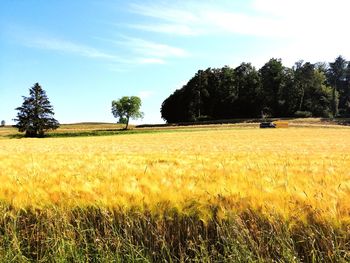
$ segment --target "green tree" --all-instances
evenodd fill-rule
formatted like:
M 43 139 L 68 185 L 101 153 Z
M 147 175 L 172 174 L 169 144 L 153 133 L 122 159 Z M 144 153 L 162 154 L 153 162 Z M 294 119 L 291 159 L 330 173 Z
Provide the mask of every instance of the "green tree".
M 259 71 L 261 78 L 261 89 L 263 104 L 263 108 L 270 108 L 271 113 L 275 116 L 279 115 L 280 110 L 279 103 L 279 95 L 283 84 L 284 76 L 284 68 L 282 64 L 281 59 L 277 59 L 271 58 Z
M 166 120 L 169 123 L 196 121 L 212 119 L 216 119 L 229 118 L 233 116 L 232 104 L 236 98 L 236 90 L 234 84 L 234 70 L 227 66 L 226 66 L 221 69 L 215 69 L 209 68 L 205 70 L 199 70 L 182 88 L 177 90 L 172 94 L 162 103 L 161 110 L 162 118 Z
M 237 88 L 235 84 L 235 73 L 234 69 L 226 66 L 221 69 L 214 70 L 214 76 L 212 77 L 215 81 L 216 85 L 210 84 L 209 89 L 214 89 L 210 93 L 210 98 L 212 107 L 212 111 L 211 115 L 216 119 L 223 119 L 232 118 L 235 113 L 233 107 L 232 107 L 238 98 L 238 93 Z M 209 82 L 212 83 L 213 81 Z
M 342 97 L 342 99 L 344 103 L 344 115 L 349 116 L 350 116 L 350 62 L 348 62 L 348 65 L 346 70 L 345 79 L 345 88 L 344 93 Z
M 141 100 L 139 97 L 135 96 L 125 96 L 117 100 L 113 100 L 112 103 L 112 114 L 113 114 L 115 118 L 117 118 L 119 123 L 123 123 L 126 124 L 125 130 L 126 129 L 128 129 L 129 122 L 130 118 L 133 119 L 142 118 L 143 114 L 140 110 L 141 104 Z
M 162 103 L 161 112 L 162 118 L 171 123 L 203 120 L 208 119 L 255 118 L 262 114 L 278 117 L 309 116 L 330 117 L 332 110 L 332 101 L 338 103 L 338 91 L 331 89 L 327 83 L 325 75 L 328 70 L 327 63 L 321 63 L 313 64 L 301 61 L 297 62 L 293 68 L 283 66 L 281 59 L 271 59 L 258 71 L 249 63 L 242 63 L 235 69 L 228 67 L 200 70 L 182 88 L 177 90 Z M 343 96 L 343 101 L 348 101 L 349 109 L 350 114 L 350 65 L 345 76 L 345 82 L 349 88 L 344 90 L 343 94 L 348 94 L 348 97 Z
M 301 61 L 296 63 L 295 72 L 295 78 L 296 92 L 299 98 L 297 115 L 300 115 L 302 112 L 306 117 L 308 113 L 313 116 L 322 117 L 330 117 L 332 110 L 332 104 L 335 100 L 336 104 L 339 96 L 336 90 L 333 98 L 331 87 L 326 86 L 326 79 L 324 74 L 322 70 L 318 69 L 315 65 L 308 62 L 304 63 Z
M 310 87 L 311 83 L 310 81 L 312 77 L 314 70 L 314 65 L 308 62 L 304 63 L 301 59 L 300 61 L 296 62 L 294 68 L 293 67 L 294 72 L 295 82 L 296 91 L 298 99 L 298 104 L 297 111 L 299 112 L 306 111 L 305 107 L 306 101 L 305 97 L 306 97 L 309 86 Z
M 338 92 L 340 96 L 340 100 L 339 107 L 344 109 L 346 101 L 342 99 L 346 97 L 346 73 L 347 63 L 345 59 L 341 56 L 338 56 L 333 63 L 329 63 L 328 76 L 328 80 L 333 89 L 332 92 L 332 109 L 333 117 L 335 117 L 338 113 L 338 109 L 337 92 Z
M 278 95 L 278 104 L 279 110 L 278 115 L 282 117 L 287 117 L 294 116 L 294 113 L 298 110 L 299 104 L 298 106 L 299 98 L 298 96 L 299 92 L 295 82 L 295 77 L 294 70 L 290 68 L 286 67 L 284 67 L 282 75 L 282 80 Z
M 58 128 L 59 124 L 57 120 L 53 118 L 54 112 L 46 93 L 37 82 L 29 91 L 30 95 L 29 97 L 23 97 L 24 101 L 21 107 L 15 108 L 18 112 L 15 121 L 17 122 L 15 126 L 19 129 L 20 132 L 25 132 L 25 137 L 40 137 L 44 136 L 44 132 L 48 130 L 53 130 Z
M 247 118 L 256 117 L 260 114 L 261 110 L 261 101 L 258 95 L 260 92 L 261 86 L 261 82 L 259 74 L 257 70 L 249 63 L 242 63 L 234 69 L 234 73 L 235 77 L 234 84 L 236 92 L 235 96 L 238 98 L 232 102 L 232 117 L 237 118 Z

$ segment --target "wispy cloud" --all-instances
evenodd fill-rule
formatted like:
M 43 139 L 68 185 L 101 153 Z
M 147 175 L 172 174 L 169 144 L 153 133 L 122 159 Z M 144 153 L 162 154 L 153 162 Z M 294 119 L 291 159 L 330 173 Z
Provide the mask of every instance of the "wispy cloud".
M 188 51 L 187 53 L 184 49 L 168 45 L 154 42 L 138 38 L 125 37 L 125 42 L 124 40 L 123 44 L 128 46 L 129 47 L 136 53 L 146 57 L 165 58 L 181 58 L 189 56 Z
M 189 23 L 193 23 L 198 22 L 198 17 L 196 13 L 192 13 L 185 9 L 185 4 L 184 6 L 185 1 L 184 0 L 180 6 L 174 6 L 174 4 L 168 5 L 158 3 L 152 4 L 142 4 L 130 3 L 130 10 L 135 13 L 146 16 L 164 20 L 170 22 L 174 22 L 178 23 L 179 22 L 188 24 Z
M 342 25 L 347 24 L 348 16 L 347 12 L 350 8 L 350 2 L 347 0 L 311 0 L 307 1 L 303 0 L 253 0 L 245 3 L 248 8 L 237 11 L 233 4 L 229 2 L 222 3 L 219 5 L 215 2 L 177 1 L 175 3 L 141 4 L 130 4 L 131 12 L 153 19 L 151 23 L 131 25 L 133 27 L 141 30 L 182 35 L 186 36 L 195 35 L 222 34 L 239 34 L 256 36 L 279 37 L 289 38 L 292 37 L 307 37 L 311 38 L 319 35 L 326 30 L 332 35 L 340 33 L 344 35 Z
M 136 62 L 138 64 L 165 64 L 165 61 L 163 59 L 157 58 L 140 58 L 133 61 Z
M 192 10 L 186 10 L 185 6 L 181 5 L 181 7 L 172 5 L 156 4 L 151 4 L 145 5 L 132 3 L 130 6 L 130 11 L 139 15 L 145 16 L 151 18 L 156 19 L 158 23 L 140 24 L 133 24 L 129 25 L 130 27 L 141 30 L 152 32 L 180 35 L 191 36 L 199 35 L 203 32 L 196 26 L 200 23 L 201 18 L 196 12 L 192 12 Z
M 116 61 L 121 59 L 118 56 L 111 54 L 89 46 L 82 44 L 75 43 L 70 41 L 56 38 L 35 37 L 24 40 L 24 44 L 30 47 L 34 47 L 34 48 L 50 50 L 62 52 L 90 58 L 109 60 L 114 60 Z
M 199 35 L 202 33 L 200 31 L 193 28 L 188 25 L 182 24 L 173 24 L 169 23 L 159 24 L 153 23 L 155 24 L 133 24 L 128 26 L 131 28 L 138 29 L 140 30 L 159 33 L 163 33 L 173 35 L 194 36 Z
M 226 10 L 218 5 L 213 4 L 185 1 L 167 4 L 162 3 L 152 4 L 130 4 L 130 8 L 131 12 L 147 17 L 152 21 L 151 23 L 137 24 L 131 24 L 130 27 L 141 30 L 154 32 L 180 35 L 187 36 L 193 36 L 213 34 L 224 33 L 235 33 L 252 34 L 257 33 L 261 34 L 261 31 L 257 26 L 261 25 L 261 21 L 257 18 L 241 13 Z
M 137 38 L 125 36 L 120 36 L 115 39 L 110 39 L 100 38 L 98 39 L 112 44 L 116 47 L 126 51 L 129 58 L 124 60 L 124 63 L 129 64 L 166 64 L 169 59 L 186 58 L 191 55 L 184 49 L 177 47 L 161 43 L 146 40 L 141 38 Z
M 251 0 L 240 4 L 240 9 L 235 1 L 210 1 L 202 2 L 189 0 L 168 2 L 163 1 L 155 3 L 130 4 L 130 11 L 136 14 L 148 18 L 148 22 L 141 24 L 133 24 L 129 26 L 139 30 L 150 32 L 188 37 L 206 36 L 207 37 L 236 36 L 240 35 L 260 37 L 274 41 L 271 52 L 262 54 L 258 61 L 265 61 L 271 56 L 279 56 L 290 61 L 303 58 L 313 61 L 312 59 L 330 61 L 337 55 L 342 53 L 345 57 L 350 55 L 347 45 L 350 41 L 350 35 L 345 33 L 348 22 L 348 10 L 350 10 L 350 1 L 346 0 L 283 0 Z M 285 43 L 278 48 L 276 43 Z
M 168 5 L 160 4 L 145 5 L 139 4 L 130 4 L 131 12 L 147 17 L 151 18 L 156 21 L 152 23 L 138 24 L 131 24 L 130 27 L 141 30 L 160 33 L 175 34 L 185 36 L 192 36 L 216 34 L 223 34 L 232 33 L 249 35 L 268 36 L 285 33 L 280 27 L 280 23 L 276 23 L 277 21 L 266 16 L 253 16 L 248 14 L 227 10 L 223 7 L 220 8 L 213 4 L 183 1 Z
M 126 67 L 134 65 L 161 64 L 165 64 L 167 59 L 172 58 L 185 57 L 188 55 L 186 51 L 180 48 L 136 38 L 122 36 L 117 39 L 119 40 L 113 40 L 102 38 L 94 38 L 98 40 L 100 45 L 109 50 L 108 52 L 103 49 L 96 48 L 92 46 L 57 37 L 54 37 L 43 34 L 30 35 L 19 29 L 17 34 L 12 33 L 12 37 L 17 40 L 17 42 L 24 46 L 37 49 L 53 51 L 92 59 L 101 60 L 107 62 L 108 68 L 113 71 L 124 72 Z M 108 44 L 104 43 L 100 42 L 109 42 Z

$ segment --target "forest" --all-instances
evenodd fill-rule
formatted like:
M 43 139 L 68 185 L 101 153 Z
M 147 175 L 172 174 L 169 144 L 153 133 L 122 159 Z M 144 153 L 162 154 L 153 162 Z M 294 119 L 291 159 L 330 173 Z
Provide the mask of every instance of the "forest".
M 258 70 L 250 63 L 241 63 L 236 69 L 226 66 L 222 68 L 209 68 L 205 70 L 199 70 L 182 88 L 177 90 L 166 99 L 161 105 L 161 117 L 169 123 L 192 121 L 229 119 L 238 118 L 295 117 L 321 117 L 330 118 L 350 116 L 350 62 L 339 55 L 332 63 L 321 62 L 313 64 L 309 62 L 299 61 L 291 68 L 284 66 L 281 59 L 272 58 Z

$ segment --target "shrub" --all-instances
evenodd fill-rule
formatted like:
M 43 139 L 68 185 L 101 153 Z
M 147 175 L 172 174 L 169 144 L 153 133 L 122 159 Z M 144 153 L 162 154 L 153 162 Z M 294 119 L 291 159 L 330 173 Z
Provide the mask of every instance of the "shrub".
M 295 117 L 301 118 L 305 118 L 312 117 L 312 113 L 308 111 L 297 111 L 294 113 Z

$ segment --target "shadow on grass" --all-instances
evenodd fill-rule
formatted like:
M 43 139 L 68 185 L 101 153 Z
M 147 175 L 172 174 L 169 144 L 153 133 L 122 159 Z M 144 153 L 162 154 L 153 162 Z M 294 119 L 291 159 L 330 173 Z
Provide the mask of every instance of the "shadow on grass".
M 46 134 L 42 137 L 34 137 L 37 138 L 58 138 L 77 137 L 91 137 L 102 136 L 123 135 L 131 134 L 150 133 L 154 133 L 159 132 L 161 131 L 153 130 L 135 130 L 115 129 L 109 129 L 105 130 L 93 130 L 89 131 L 71 132 L 50 132 Z M 17 139 L 28 138 L 23 134 L 10 134 L 10 135 L 3 136 L 6 137 L 10 139 Z
M 20 139 L 26 137 L 22 134 L 10 134 L 8 135 L 3 136 L 10 139 Z
M 341 125 L 348 126 L 350 125 L 350 118 L 338 118 L 336 119 L 335 119 L 332 121 L 336 123 L 335 124 Z M 330 119 L 328 119 L 321 119 L 322 123 L 324 121 L 328 122 L 326 121 Z

